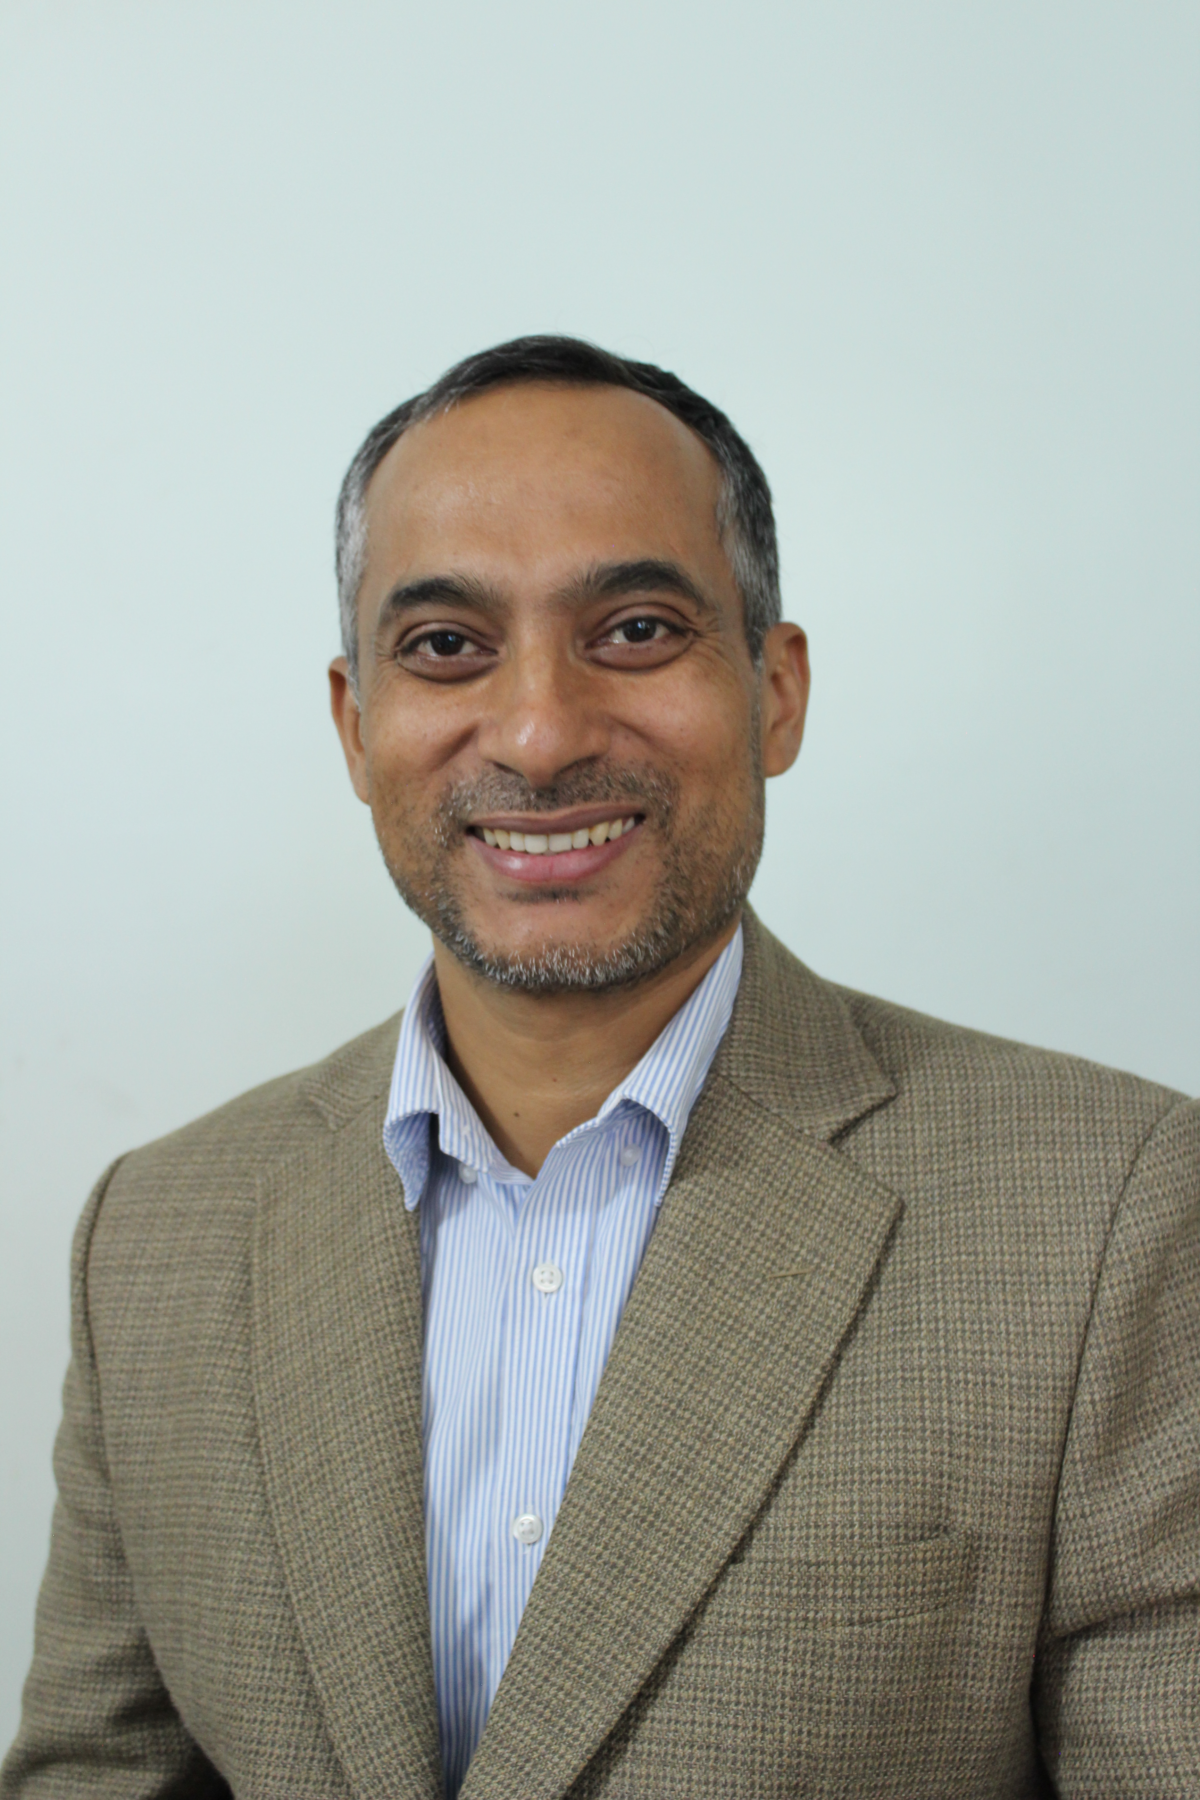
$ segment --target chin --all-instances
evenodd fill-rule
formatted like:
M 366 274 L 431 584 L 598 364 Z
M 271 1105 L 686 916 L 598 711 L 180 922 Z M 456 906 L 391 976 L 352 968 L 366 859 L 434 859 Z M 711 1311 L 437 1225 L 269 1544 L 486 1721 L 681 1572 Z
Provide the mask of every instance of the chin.
M 497 986 L 538 996 L 627 990 L 653 978 L 706 941 L 710 941 L 734 918 L 737 907 L 718 918 L 710 917 L 701 931 L 674 911 L 661 911 L 621 931 L 616 929 L 600 934 L 574 933 L 518 933 L 503 943 L 477 936 L 462 922 L 443 919 L 434 933 L 464 969 Z

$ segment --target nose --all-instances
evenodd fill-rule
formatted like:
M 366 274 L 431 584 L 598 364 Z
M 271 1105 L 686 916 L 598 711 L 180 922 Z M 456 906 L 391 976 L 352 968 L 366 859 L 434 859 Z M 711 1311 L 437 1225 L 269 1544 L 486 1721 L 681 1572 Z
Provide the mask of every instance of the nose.
M 478 734 L 478 749 L 485 760 L 521 775 L 532 789 L 548 788 L 570 767 L 605 755 L 611 744 L 611 727 L 586 669 L 549 645 L 541 644 L 517 649 L 489 687 L 492 704 Z

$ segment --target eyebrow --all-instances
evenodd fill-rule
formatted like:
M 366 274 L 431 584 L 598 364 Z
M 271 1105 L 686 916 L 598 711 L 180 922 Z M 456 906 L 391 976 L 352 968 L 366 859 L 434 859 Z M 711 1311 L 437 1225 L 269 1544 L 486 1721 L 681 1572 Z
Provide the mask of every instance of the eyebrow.
M 570 607 L 579 607 L 596 600 L 634 593 L 667 592 L 688 600 L 707 619 L 719 621 L 721 616 L 719 605 L 676 563 L 668 559 L 639 559 L 594 565 L 566 583 L 556 596 Z M 507 599 L 499 590 L 472 576 L 444 573 L 397 585 L 387 594 L 380 607 L 375 630 L 376 642 L 394 618 L 426 605 L 444 604 L 463 606 L 494 616 L 507 610 Z
M 398 585 L 387 594 L 380 607 L 378 621 L 380 627 L 390 618 L 423 605 L 443 602 L 469 606 L 489 612 L 499 611 L 503 604 L 501 595 L 485 583 L 468 576 L 441 574 Z
M 595 565 L 567 585 L 562 597 L 572 604 L 583 604 L 595 599 L 614 597 L 627 593 L 668 592 L 688 600 L 706 617 L 717 620 L 721 617 L 719 605 L 676 562 L 662 559 L 640 559 L 631 561 Z

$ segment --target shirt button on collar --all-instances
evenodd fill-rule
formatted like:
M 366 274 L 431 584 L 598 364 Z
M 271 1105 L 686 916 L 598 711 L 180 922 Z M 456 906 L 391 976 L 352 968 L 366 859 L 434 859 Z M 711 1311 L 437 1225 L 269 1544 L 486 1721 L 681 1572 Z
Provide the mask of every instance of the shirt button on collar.
M 554 1262 L 546 1261 L 535 1266 L 532 1272 L 532 1282 L 539 1292 L 549 1295 L 557 1292 L 563 1286 L 564 1276 L 562 1271 Z
M 513 1536 L 523 1545 L 532 1545 L 542 1537 L 544 1527 L 541 1518 L 532 1513 L 524 1513 L 513 1519 L 511 1528 Z
M 478 1171 L 466 1163 L 459 1163 L 458 1172 L 461 1182 L 466 1185 L 474 1185 L 478 1179 Z
M 635 1143 L 628 1143 L 621 1149 L 619 1160 L 624 1167 L 632 1167 L 640 1160 L 642 1153 L 641 1146 Z

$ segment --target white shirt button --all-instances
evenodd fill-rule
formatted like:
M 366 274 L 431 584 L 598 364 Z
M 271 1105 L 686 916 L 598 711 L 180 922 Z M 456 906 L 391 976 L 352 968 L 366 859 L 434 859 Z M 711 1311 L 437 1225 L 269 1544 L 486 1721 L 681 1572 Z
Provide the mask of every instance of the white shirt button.
M 554 1262 L 547 1261 L 537 1264 L 532 1271 L 532 1280 L 535 1287 L 543 1294 L 554 1294 L 563 1286 L 564 1276 L 562 1271 Z
M 642 1153 L 641 1146 L 635 1143 L 628 1143 L 621 1149 L 619 1159 L 621 1164 L 626 1167 L 631 1167 L 640 1160 Z
M 466 1163 L 460 1163 L 458 1169 L 459 1178 L 464 1185 L 474 1185 L 478 1179 L 478 1171 Z
M 541 1518 L 532 1513 L 524 1513 L 515 1517 L 512 1523 L 512 1534 L 522 1545 L 532 1545 L 542 1537 L 544 1527 Z

